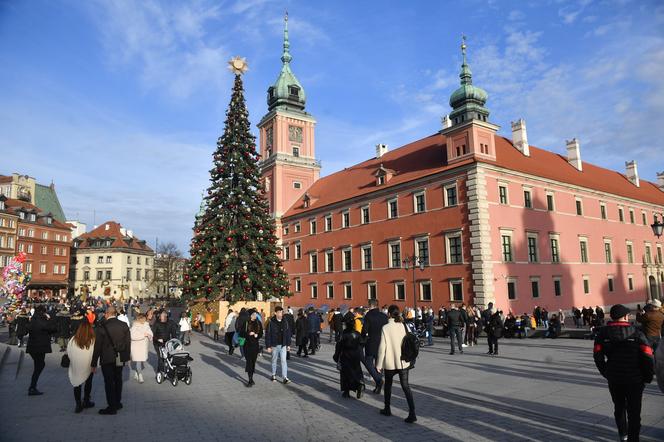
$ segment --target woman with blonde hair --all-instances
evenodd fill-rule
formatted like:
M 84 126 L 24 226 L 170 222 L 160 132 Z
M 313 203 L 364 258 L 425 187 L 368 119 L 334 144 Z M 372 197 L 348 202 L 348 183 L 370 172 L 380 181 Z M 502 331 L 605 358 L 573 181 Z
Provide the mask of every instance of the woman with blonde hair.
M 90 399 L 93 375 L 94 373 L 91 365 L 93 354 L 95 338 L 95 332 L 89 320 L 82 320 L 74 336 L 69 340 L 66 351 L 70 361 L 68 372 L 69 379 L 74 389 L 74 396 L 76 403 L 75 413 L 79 413 L 85 408 L 91 408 L 96 405 Z M 82 384 L 85 384 L 84 389 L 83 402 L 81 399 Z
M 130 330 L 131 340 L 131 361 L 135 363 L 135 368 L 134 377 L 139 383 L 143 383 L 144 379 L 142 373 L 144 365 L 148 358 L 148 352 L 149 344 L 153 337 L 153 333 L 145 315 L 139 314 L 136 320 L 133 324 Z

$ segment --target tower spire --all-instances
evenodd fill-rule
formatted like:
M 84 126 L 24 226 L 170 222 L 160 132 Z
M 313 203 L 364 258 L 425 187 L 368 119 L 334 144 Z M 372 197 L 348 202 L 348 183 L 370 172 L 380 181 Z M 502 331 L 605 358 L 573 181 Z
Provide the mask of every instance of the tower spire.
M 462 33 L 462 41 L 461 45 L 462 57 L 462 67 L 460 75 L 461 83 L 463 85 L 468 85 L 472 84 L 472 73 L 468 64 L 467 65 L 466 52 L 467 47 L 466 42 L 466 36 Z
M 284 64 L 288 64 L 292 60 L 292 56 L 291 56 L 289 51 L 290 43 L 289 45 L 288 26 L 288 13 L 286 9 L 284 20 L 284 32 L 283 53 L 281 59 Z

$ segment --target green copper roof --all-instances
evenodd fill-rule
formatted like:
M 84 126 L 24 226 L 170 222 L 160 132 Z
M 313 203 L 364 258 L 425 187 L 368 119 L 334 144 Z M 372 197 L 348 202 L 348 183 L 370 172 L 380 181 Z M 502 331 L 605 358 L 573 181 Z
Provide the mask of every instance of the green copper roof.
M 304 89 L 291 70 L 290 65 L 292 57 L 289 51 L 290 47 L 288 33 L 288 15 L 286 14 L 285 19 L 284 36 L 283 51 L 281 59 L 283 64 L 279 76 L 273 86 L 268 89 L 268 106 L 269 110 L 278 109 L 292 109 L 303 110 L 305 106 L 306 98 Z
M 40 184 L 36 184 L 35 193 L 35 205 L 46 214 L 51 213 L 54 219 L 62 222 L 66 222 L 65 216 L 54 188 L 50 186 L 45 186 Z
M 485 121 L 489 114 L 488 108 L 484 107 L 489 95 L 482 89 L 472 84 L 472 73 L 466 59 L 466 50 L 465 37 L 463 37 L 463 42 L 461 46 L 463 59 L 460 75 L 460 87 L 454 91 L 450 97 L 449 103 L 453 110 L 449 117 L 454 121 L 464 115 L 463 120 L 457 122 L 466 121 L 472 119 L 481 119 Z

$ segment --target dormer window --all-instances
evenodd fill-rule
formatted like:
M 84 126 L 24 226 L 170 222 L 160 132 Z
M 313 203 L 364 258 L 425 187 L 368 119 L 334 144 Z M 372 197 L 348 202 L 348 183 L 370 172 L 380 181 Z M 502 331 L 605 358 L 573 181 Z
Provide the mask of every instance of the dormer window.
M 35 222 L 36 220 L 36 214 L 32 213 L 34 214 L 30 214 L 30 221 Z
M 376 184 L 377 186 L 384 185 L 395 173 L 393 170 L 385 168 L 382 163 L 374 174 L 376 178 Z
M 383 175 L 377 177 L 377 185 L 381 185 L 385 184 L 385 176 Z
M 53 224 L 52 223 L 52 219 L 49 215 L 49 217 L 46 217 L 46 223 L 49 225 Z
M 299 98 L 299 88 L 296 86 L 289 86 L 288 88 L 290 97 Z
M 270 99 L 270 100 L 274 98 L 274 88 L 272 87 L 271 86 L 268 90 L 268 99 Z
M 27 219 L 26 218 L 26 213 L 22 211 L 20 212 L 19 213 L 19 218 L 23 220 Z
M 305 208 L 308 208 L 310 205 L 310 199 L 309 195 L 305 194 L 303 198 L 303 204 Z

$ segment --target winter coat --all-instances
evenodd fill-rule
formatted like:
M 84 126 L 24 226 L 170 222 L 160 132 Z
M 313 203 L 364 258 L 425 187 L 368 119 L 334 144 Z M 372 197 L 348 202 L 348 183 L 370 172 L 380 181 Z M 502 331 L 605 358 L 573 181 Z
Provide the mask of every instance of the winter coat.
M 339 312 L 335 312 L 333 318 L 332 317 L 333 328 L 335 331 L 342 332 L 343 330 L 343 315 Z
M 55 317 L 55 321 L 57 326 L 57 331 L 55 336 L 58 338 L 63 338 L 67 339 L 71 336 L 70 331 L 71 316 L 67 313 L 63 312 L 58 312 Z
M 351 390 L 356 391 L 364 384 L 363 374 L 361 364 L 362 357 L 361 342 L 361 335 L 352 329 L 347 329 L 343 331 L 340 341 L 336 344 L 333 360 L 338 363 L 340 367 L 340 387 L 341 391 L 347 391 Z
M 307 321 L 306 317 L 302 316 L 297 319 L 295 324 L 296 338 L 296 345 L 301 346 L 299 345 L 304 345 L 306 341 L 305 338 L 308 338 L 307 325 Z
M 29 323 L 30 319 L 28 315 L 24 314 L 19 314 L 16 318 L 16 326 L 17 324 L 16 330 L 17 338 L 21 338 L 28 334 Z
M 121 362 L 126 362 L 130 360 L 131 342 L 130 330 L 126 323 L 125 323 L 113 317 L 104 321 L 95 328 L 96 337 L 91 365 L 95 367 L 99 364 L 103 365 L 114 363 L 116 359 L 115 354 L 115 349 L 120 355 Z
M 26 349 L 26 353 L 51 353 L 51 335 L 57 331 L 57 324 L 53 319 L 49 319 L 42 313 L 36 313 L 30 320 L 28 328 L 29 337 Z
M 365 316 L 363 326 L 361 332 L 362 339 L 365 343 L 365 354 L 373 356 L 377 355 L 379 344 L 380 346 L 381 332 L 383 327 L 388 321 L 387 316 L 378 309 L 375 308 L 368 311 Z
M 185 316 L 186 317 L 181 318 L 179 322 L 179 331 L 182 332 L 191 331 L 191 325 L 190 320 L 189 318 Z
M 169 340 L 173 338 L 177 338 L 177 327 L 175 323 L 171 320 L 167 320 L 166 322 L 159 321 L 154 324 L 153 331 L 153 342 L 155 345 L 160 344 L 165 344 Z M 158 342 L 161 338 L 162 342 Z
M 651 383 L 653 377 L 654 369 L 654 361 L 653 352 L 644 334 L 629 323 L 621 321 L 616 321 L 599 328 L 595 340 L 593 353 L 596 366 L 600 372 L 610 383 L 627 384 Z
M 246 312 L 241 312 L 237 317 L 235 324 L 235 328 L 236 332 L 238 332 L 239 335 L 244 337 L 244 335 L 243 335 L 246 324 L 250 317 L 250 315 L 245 311 Z
M 661 309 L 655 309 L 646 312 L 636 319 L 643 324 L 643 330 L 644 334 L 648 337 L 659 337 L 661 334 L 662 326 L 664 323 L 664 312 L 661 311 Z
M 292 313 L 290 313 L 284 312 L 283 317 L 283 319 L 287 321 L 288 323 L 292 334 L 295 329 L 295 319 Z
M 148 323 L 146 322 L 141 323 L 136 320 L 130 330 L 131 340 L 131 360 L 135 362 L 146 362 L 148 359 L 148 349 L 150 341 L 153 337 L 153 333 Z
M 461 311 L 458 309 L 450 309 L 447 314 L 447 324 L 449 328 L 458 328 L 462 327 L 466 324 L 464 323 Z
M 406 362 L 401 359 L 401 350 L 403 339 L 406 334 L 406 330 L 404 324 L 399 322 L 395 322 L 393 318 L 389 318 L 387 324 L 382 327 L 381 334 L 381 338 L 376 357 L 376 369 L 392 370 L 409 369 L 410 363 Z
M 276 317 L 272 317 L 266 329 L 265 336 L 265 344 L 266 348 L 276 347 L 280 345 L 285 346 L 291 346 L 292 331 L 288 322 L 284 317 L 280 322 Z
M 94 350 L 94 339 L 88 348 L 82 348 L 77 345 L 74 338 L 71 338 L 68 343 L 66 352 L 70 360 L 70 364 L 68 368 L 68 375 L 70 382 L 73 387 L 79 386 L 85 382 L 91 373 L 91 366 Z
M 236 324 L 237 316 L 233 311 L 226 316 L 224 327 L 225 333 L 234 333 L 236 330 Z
M 314 312 L 307 314 L 307 317 L 308 333 L 316 333 L 320 332 L 321 320 L 319 316 Z
M 488 334 L 496 338 L 502 338 L 504 329 L 504 324 L 498 312 L 495 312 L 491 317 L 487 326 L 487 334 Z

